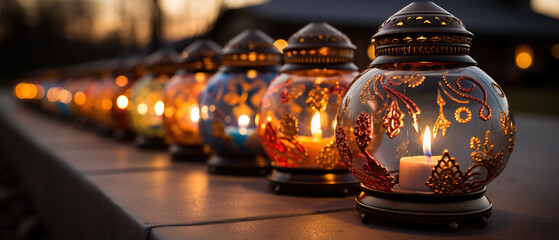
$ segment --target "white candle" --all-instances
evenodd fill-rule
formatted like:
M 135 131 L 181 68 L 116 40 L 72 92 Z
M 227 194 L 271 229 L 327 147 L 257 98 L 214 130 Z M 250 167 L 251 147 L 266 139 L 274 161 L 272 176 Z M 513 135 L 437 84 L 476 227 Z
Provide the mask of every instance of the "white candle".
M 437 160 L 441 158 L 441 156 L 435 156 L 431 157 L 430 130 L 428 126 L 424 134 L 423 142 L 423 146 L 424 156 L 418 156 L 404 157 L 400 159 L 399 182 L 399 187 L 407 189 L 421 191 L 428 191 L 429 189 L 426 184 L 426 183 L 431 175 L 433 168 L 437 164 Z

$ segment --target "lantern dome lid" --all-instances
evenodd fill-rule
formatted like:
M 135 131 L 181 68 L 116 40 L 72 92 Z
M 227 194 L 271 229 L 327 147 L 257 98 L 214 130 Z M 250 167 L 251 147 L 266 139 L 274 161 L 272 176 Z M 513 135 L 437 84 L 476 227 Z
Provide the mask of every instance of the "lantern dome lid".
M 356 48 L 345 34 L 327 23 L 323 22 L 314 22 L 307 25 L 292 35 L 288 40 L 288 46 L 283 49 L 283 58 L 285 64 L 280 71 L 287 71 L 314 68 L 328 68 L 350 70 L 358 70 L 353 62 L 354 58 L 354 52 Z
M 185 68 L 187 71 L 196 72 L 215 72 L 221 64 L 221 48 L 218 44 L 211 40 L 207 39 L 202 39 L 194 42 L 185 48 L 182 53 L 183 58 L 180 62 L 181 67 Z
M 175 73 L 178 68 L 178 64 L 179 56 L 175 50 L 171 48 L 163 48 L 148 56 L 145 60 L 145 64 L 149 72 L 152 72 L 158 74 L 171 74 Z
M 178 54 L 174 49 L 170 48 L 164 48 L 155 52 L 148 56 L 145 60 L 145 65 L 148 67 L 161 66 L 172 65 L 176 65 L 178 62 L 179 55 Z
M 376 34 L 373 35 L 372 40 L 375 47 L 375 54 L 377 57 L 372 61 L 371 65 L 387 64 L 405 62 L 460 62 L 474 65 L 477 63 L 469 56 L 470 52 L 471 41 L 474 35 L 466 29 L 462 21 L 434 3 L 427 1 L 420 1 L 411 3 L 387 19 L 379 28 Z
M 222 52 L 223 58 L 224 59 L 223 64 L 226 67 L 243 67 L 247 68 L 262 67 L 277 67 L 281 61 L 281 53 L 273 44 L 274 40 L 269 36 L 263 32 L 257 29 L 247 29 L 229 41 L 225 46 Z

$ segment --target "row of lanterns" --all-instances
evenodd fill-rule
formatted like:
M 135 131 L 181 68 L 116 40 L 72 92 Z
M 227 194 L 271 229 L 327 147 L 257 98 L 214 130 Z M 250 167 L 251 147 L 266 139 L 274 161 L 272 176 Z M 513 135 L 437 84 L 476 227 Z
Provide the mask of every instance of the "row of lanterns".
M 486 185 L 500 174 L 513 151 L 516 131 L 513 116 L 504 93 L 497 83 L 476 66 L 469 54 L 473 34 L 466 30 L 461 21 L 432 2 L 415 2 L 402 9 L 383 23 L 372 39 L 377 56 L 368 68 L 359 73 L 353 62 L 355 47 L 345 35 L 326 23 L 311 23 L 292 35 L 282 53 L 275 47 L 271 38 L 259 30 L 246 30 L 228 42 L 223 49 L 210 40 L 196 41 L 185 49 L 180 61 L 175 51 L 161 50 L 145 58 L 135 57 L 129 59 L 111 72 L 104 70 L 59 81 L 49 78 L 20 82 L 14 89 L 16 97 L 64 116 L 74 115 L 79 119 L 87 119 L 113 131 L 117 138 L 123 139 L 135 134 L 135 144 L 141 148 L 168 147 L 174 160 L 206 160 L 212 173 L 241 174 L 267 173 L 271 165 L 273 170 L 268 176 L 270 186 L 276 193 L 303 194 L 360 193 L 355 200 L 363 221 L 373 218 L 410 222 L 445 224 L 456 230 L 458 222 L 479 221 L 484 225 L 491 214 L 492 204 L 484 194 Z

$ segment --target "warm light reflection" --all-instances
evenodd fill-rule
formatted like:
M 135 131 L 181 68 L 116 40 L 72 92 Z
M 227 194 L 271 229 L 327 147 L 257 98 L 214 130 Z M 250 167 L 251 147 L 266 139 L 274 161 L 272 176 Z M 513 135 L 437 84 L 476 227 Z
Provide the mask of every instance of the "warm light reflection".
M 283 49 L 288 46 L 288 42 L 286 40 L 282 39 L 277 39 L 273 44 L 279 51 L 283 53 Z
M 427 125 L 425 132 L 424 131 L 423 144 L 423 150 L 424 154 L 426 157 L 426 162 L 430 162 L 432 161 L 431 156 L 431 132 L 429 127 Z
M 13 91 L 15 96 L 20 99 L 30 99 L 37 98 L 38 93 L 38 89 L 37 88 L 34 84 L 20 83 L 15 86 Z
M 59 91 L 58 100 L 61 102 L 65 104 L 67 104 L 71 102 L 72 100 L 72 93 L 69 91 L 65 89 L 62 89 Z
M 123 87 L 127 85 L 128 83 L 128 78 L 126 76 L 120 75 L 115 79 L 115 82 L 118 86 Z
M 193 76 L 195 76 L 195 80 L 199 83 L 203 83 L 206 79 L 206 77 L 205 73 L 199 72 L 198 72 Z
M 112 104 L 113 105 L 111 100 L 109 99 L 104 99 L 102 102 L 102 108 L 105 110 L 109 110 L 112 108 Z
M 311 121 L 311 132 L 313 136 L 314 139 L 318 139 L 317 140 L 322 138 L 322 134 L 321 123 L 320 114 L 317 110 L 314 115 Z
M 190 114 L 190 117 L 193 122 L 198 122 L 200 117 L 199 108 L 197 107 L 193 107 Z
M 375 51 L 375 47 L 372 43 L 368 48 L 367 50 L 367 54 L 370 59 L 370 60 L 374 60 L 376 57 Z
M 254 78 L 258 75 L 258 71 L 253 69 L 249 69 L 251 70 L 248 70 L 246 74 L 247 78 L 253 79 Z
M 165 107 L 163 101 L 160 101 L 156 102 L 156 103 L 154 107 L 155 114 L 159 116 L 163 114 L 165 109 Z
M 55 102 L 58 101 L 59 93 L 59 88 L 57 87 L 52 87 L 54 88 L 50 88 L 47 92 L 47 100 L 51 102 Z
M 117 107 L 121 109 L 125 109 L 128 105 L 128 98 L 126 96 L 122 95 L 120 95 L 117 99 Z
M 530 67 L 532 65 L 533 59 L 533 51 L 531 47 L 527 45 L 519 45 L 516 49 L 516 54 L 515 61 L 517 66 L 522 69 L 526 69 Z
M 148 109 L 147 105 L 143 103 L 142 103 L 138 105 L 137 110 L 140 115 L 143 115 L 147 113 Z
M 86 101 L 86 95 L 82 92 L 81 91 L 77 92 L 74 96 L 74 102 L 78 105 L 83 105 Z

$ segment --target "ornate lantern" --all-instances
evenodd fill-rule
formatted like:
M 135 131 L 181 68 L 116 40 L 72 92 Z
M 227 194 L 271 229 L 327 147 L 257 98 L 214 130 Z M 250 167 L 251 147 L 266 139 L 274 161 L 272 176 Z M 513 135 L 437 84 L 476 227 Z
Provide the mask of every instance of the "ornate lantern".
M 513 116 L 504 93 L 497 83 L 476 66 L 476 62 L 468 55 L 473 34 L 466 30 L 461 21 L 432 2 L 415 2 L 400 10 L 381 25 L 373 40 L 377 56 L 352 84 L 344 98 L 337 115 L 336 142 L 339 153 L 351 172 L 362 182 L 362 193 L 355 199 L 364 223 L 370 217 L 402 221 L 439 224 L 447 224 L 455 230 L 461 222 L 480 221 L 483 226 L 491 213 L 492 204 L 484 194 L 486 185 L 502 172 L 513 150 L 516 130 Z
M 163 49 L 154 53 L 147 57 L 145 62 L 148 72 L 131 87 L 131 93 L 127 107 L 128 119 L 132 128 L 137 135 L 135 141 L 136 145 L 141 148 L 165 148 L 167 146 L 164 140 L 165 132 L 163 128 L 162 116 L 164 112 L 163 93 L 164 87 L 170 77 L 177 71 L 178 67 L 177 63 L 178 53 L 172 49 Z
M 209 81 L 200 98 L 200 113 L 199 130 L 204 143 L 210 146 L 212 150 L 212 155 L 208 161 L 210 171 L 214 173 L 247 174 L 265 173 L 269 168 L 269 161 L 261 156 L 262 152 L 258 134 L 256 127 L 259 120 L 257 113 L 262 98 L 270 81 L 277 75 L 281 58 L 280 52 L 273 45 L 273 39 L 259 30 L 245 30 L 227 43 L 222 53 L 224 60 L 223 64 L 218 71 Z
M 114 105 L 111 112 L 114 125 L 113 137 L 118 140 L 130 140 L 134 138 L 134 133 L 131 129 L 126 111 L 127 111 L 129 104 L 129 100 L 131 96 L 132 92 L 131 88 L 135 82 L 141 78 L 145 74 L 146 70 L 144 64 L 145 56 L 140 54 L 128 58 L 121 63 L 119 67 L 116 68 L 113 74 L 115 76 L 114 80 L 117 90 L 112 97 Z
M 179 64 L 181 69 L 171 78 L 165 88 L 165 99 L 164 97 L 165 111 L 163 117 L 163 121 L 166 133 L 167 142 L 172 143 L 169 149 L 173 160 L 206 160 L 210 149 L 204 148 L 198 129 L 198 124 L 200 117 L 200 112 L 198 103 L 198 99 L 208 80 L 215 73 L 221 62 L 221 47 L 211 40 L 198 40 L 187 47 L 183 52 L 184 59 Z
M 354 46 L 346 35 L 326 23 L 310 23 L 289 38 L 287 47 L 283 48 L 284 64 L 280 73 L 272 82 L 262 100 L 260 116 L 262 116 L 259 132 L 262 145 L 269 158 L 273 161 L 273 171 L 269 178 L 270 185 L 276 193 L 315 193 L 322 194 L 355 192 L 359 190 L 359 181 L 353 177 L 339 157 L 335 145 L 335 116 L 343 96 L 350 83 L 358 74 L 357 67 L 353 64 Z

